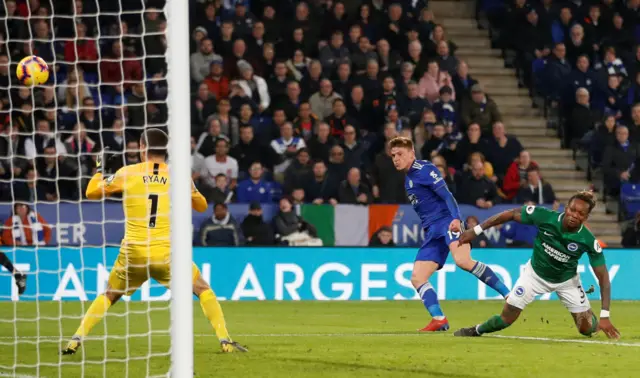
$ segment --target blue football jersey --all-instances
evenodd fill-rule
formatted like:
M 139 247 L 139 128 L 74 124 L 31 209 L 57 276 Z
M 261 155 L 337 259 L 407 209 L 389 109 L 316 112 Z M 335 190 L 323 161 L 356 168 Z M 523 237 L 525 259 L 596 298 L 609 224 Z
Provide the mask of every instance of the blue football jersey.
M 421 220 L 422 226 L 425 230 L 432 225 L 446 219 L 460 219 L 459 210 L 455 201 L 437 167 L 428 161 L 422 160 L 416 160 L 408 171 L 405 178 L 405 188 L 410 202 Z M 446 190 L 445 196 L 446 200 L 443 197 L 442 190 Z M 452 213 L 451 207 L 453 207 L 457 213 Z M 446 203 L 450 201 L 451 206 Z

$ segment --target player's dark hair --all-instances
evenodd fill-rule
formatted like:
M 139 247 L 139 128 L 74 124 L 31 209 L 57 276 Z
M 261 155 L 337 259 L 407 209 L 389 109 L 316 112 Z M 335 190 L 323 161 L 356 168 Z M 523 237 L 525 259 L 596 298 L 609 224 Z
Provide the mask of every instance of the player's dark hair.
M 576 199 L 582 200 L 583 201 L 587 203 L 589 207 L 589 212 L 591 212 L 596 205 L 597 201 L 595 193 L 591 191 L 583 190 L 585 191 L 579 191 L 579 192 L 575 194 L 570 198 L 568 203 L 570 203 Z
M 155 128 L 145 130 L 142 136 L 142 141 L 145 149 L 148 155 L 163 157 L 167 156 L 168 139 L 168 135 L 163 131 Z
M 397 148 L 395 147 L 413 149 L 413 143 L 411 139 L 404 137 L 394 137 L 389 143 L 389 147 L 392 148 Z

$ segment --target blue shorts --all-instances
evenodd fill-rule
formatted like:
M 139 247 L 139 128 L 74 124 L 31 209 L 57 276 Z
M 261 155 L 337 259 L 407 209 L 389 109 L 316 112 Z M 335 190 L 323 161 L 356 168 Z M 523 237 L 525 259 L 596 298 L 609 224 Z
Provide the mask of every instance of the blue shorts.
M 425 231 L 425 240 L 418 252 L 415 261 L 432 261 L 438 263 L 438 270 L 442 268 L 446 260 L 449 253 L 449 244 L 460 239 L 460 233 L 456 232 L 456 233 L 449 231 L 449 226 L 453 219 L 447 219 L 436 223 L 427 229 Z

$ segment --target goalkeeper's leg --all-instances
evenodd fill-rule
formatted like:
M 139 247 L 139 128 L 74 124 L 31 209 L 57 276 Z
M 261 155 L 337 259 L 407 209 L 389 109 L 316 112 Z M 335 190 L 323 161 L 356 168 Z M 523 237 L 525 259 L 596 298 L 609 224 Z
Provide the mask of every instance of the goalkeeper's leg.
M 62 350 L 62 354 L 75 354 L 79 348 L 84 337 L 88 335 L 94 326 L 98 324 L 103 318 L 108 309 L 122 297 L 123 291 L 115 290 L 110 286 L 108 286 L 104 294 L 99 295 L 92 303 L 71 340 L 67 343 L 66 347 Z
M 227 330 L 223 312 L 214 292 L 206 281 L 201 276 L 197 267 L 194 266 L 194 272 L 197 276 L 194 281 L 193 288 L 193 292 L 199 299 L 202 310 L 214 329 L 217 336 L 220 342 L 223 352 L 235 352 L 233 351 L 247 352 L 246 348 L 236 342 L 232 341 Z
M 0 264 L 8 271 L 14 275 L 16 285 L 18 288 L 18 292 L 20 296 L 25 292 L 26 288 L 26 275 L 16 269 L 15 268 L 10 260 L 4 252 L 0 252 Z

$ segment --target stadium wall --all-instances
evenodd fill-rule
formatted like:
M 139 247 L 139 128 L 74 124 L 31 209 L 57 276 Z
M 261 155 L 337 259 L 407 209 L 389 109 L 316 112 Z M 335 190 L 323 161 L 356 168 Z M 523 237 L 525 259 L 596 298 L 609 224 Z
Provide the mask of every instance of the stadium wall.
M 219 297 L 228 300 L 403 300 L 417 298 L 409 280 L 416 250 L 409 248 L 382 249 L 366 248 L 240 248 L 195 248 L 193 256 L 205 279 L 211 283 Z M 0 301 L 19 300 L 23 301 L 44 300 L 67 301 L 91 300 L 105 288 L 110 269 L 118 253 L 118 248 L 37 248 L 5 249 L 18 268 L 30 274 L 26 294 L 18 298 L 12 277 L 5 271 L 0 273 Z M 450 300 L 475 300 L 498 299 L 495 293 L 474 277 L 457 268 L 450 257 L 446 265 L 431 280 L 440 298 Z M 605 250 L 612 286 L 612 295 L 614 300 L 640 300 L 640 292 L 637 288 L 636 272 L 640 271 L 640 250 Z M 532 252 L 526 249 L 481 249 L 474 251 L 474 256 L 489 264 L 510 288 Z M 154 282 L 144 286 L 128 300 L 139 301 L 159 301 L 168 299 L 170 293 Z M 578 268 L 585 288 L 597 284 L 585 255 Z M 600 299 L 597 288 L 591 299 Z M 554 295 L 541 298 L 544 300 L 557 299 Z
M 394 240 L 398 246 L 415 247 L 421 245 L 424 237 L 418 216 L 410 205 L 373 205 L 369 206 L 351 205 L 303 205 L 300 211 L 318 229 L 325 246 L 366 246 L 372 234 L 382 225 L 389 225 L 393 228 Z M 120 245 L 124 232 L 124 219 L 122 205 L 116 202 L 74 204 L 70 203 L 54 204 L 40 203 L 34 208 L 53 228 L 52 244 L 68 246 L 89 246 Z M 499 205 L 489 209 L 480 209 L 474 206 L 460 205 L 461 211 L 464 217 L 473 215 L 483 220 L 497 213 L 514 207 L 516 205 Z M 249 204 L 230 204 L 228 209 L 239 224 L 248 213 Z M 485 234 L 495 248 L 504 246 L 504 239 L 497 228 L 485 230 Z M 212 205 L 206 213 L 193 212 L 193 223 L 196 236 L 202 222 L 212 215 Z M 266 221 L 270 221 L 278 212 L 278 205 L 266 203 L 263 207 L 263 215 Z M 12 215 L 12 205 L 3 203 L 0 207 L 0 219 L 4 220 Z

